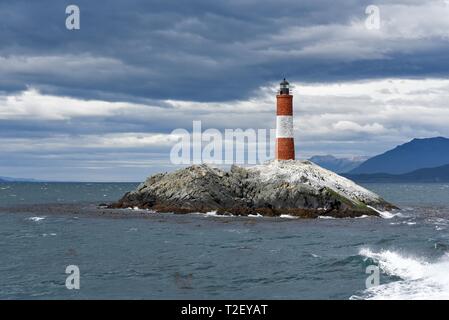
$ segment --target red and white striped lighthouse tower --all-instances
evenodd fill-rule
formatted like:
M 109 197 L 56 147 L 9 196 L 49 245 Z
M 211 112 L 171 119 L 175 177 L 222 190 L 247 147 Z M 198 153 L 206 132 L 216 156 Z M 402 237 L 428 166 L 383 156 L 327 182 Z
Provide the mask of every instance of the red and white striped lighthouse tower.
M 276 131 L 276 160 L 295 160 L 295 152 L 293 130 L 293 97 L 290 93 L 290 89 L 289 82 L 284 79 L 280 84 L 280 89 L 277 96 L 277 108 Z

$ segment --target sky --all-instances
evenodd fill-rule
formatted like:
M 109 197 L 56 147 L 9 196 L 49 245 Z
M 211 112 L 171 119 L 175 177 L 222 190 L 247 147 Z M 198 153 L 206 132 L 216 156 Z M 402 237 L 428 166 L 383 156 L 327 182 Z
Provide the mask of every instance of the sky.
M 293 84 L 296 153 L 300 159 L 327 154 L 343 157 L 373 156 L 413 139 L 449 135 L 449 1 L 437 0 L 347 1 L 303 0 L 230 0 L 226 1 L 192 0 L 187 1 L 125 0 L 92 1 L 84 0 L 42 0 L 38 1 L 0 0 L 0 176 L 62 181 L 140 181 L 150 174 L 175 169 L 168 156 L 177 138 L 171 131 L 182 128 L 192 131 L 192 121 L 202 120 L 203 129 L 275 128 L 275 95 L 280 81 L 285 77 Z M 66 7 L 72 3 L 80 7 L 80 30 L 66 29 Z M 367 5 L 379 7 L 380 29 L 366 28 Z

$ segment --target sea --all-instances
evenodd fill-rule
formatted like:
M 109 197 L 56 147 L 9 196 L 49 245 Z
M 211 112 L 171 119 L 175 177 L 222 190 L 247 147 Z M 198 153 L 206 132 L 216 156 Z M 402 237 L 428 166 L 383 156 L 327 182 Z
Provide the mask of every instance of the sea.
M 97 205 L 114 201 L 138 185 L 131 183 L 0 183 L 0 299 L 344 299 L 449 299 L 449 184 L 363 184 L 400 208 L 399 212 L 383 213 L 381 218 L 367 217 L 352 219 L 324 219 L 304 220 L 285 216 L 281 218 L 253 217 L 220 217 L 213 213 L 177 215 L 125 209 L 113 215 L 96 214 L 91 212 Z M 79 286 L 75 286 L 74 275 L 79 279 Z M 59 209 L 68 206 L 72 210 Z

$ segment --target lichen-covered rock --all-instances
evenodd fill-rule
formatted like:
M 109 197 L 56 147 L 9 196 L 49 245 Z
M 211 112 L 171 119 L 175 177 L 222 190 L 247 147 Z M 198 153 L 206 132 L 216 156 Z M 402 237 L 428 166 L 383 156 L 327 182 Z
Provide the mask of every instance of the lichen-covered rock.
M 387 210 L 395 207 L 375 194 L 347 179 L 307 161 L 271 161 L 266 164 L 246 168 L 234 166 L 228 172 L 206 165 L 196 165 L 170 173 L 157 174 L 149 178 L 134 191 L 128 193 L 120 200 L 110 207 L 117 208 L 137 207 L 144 209 L 151 209 L 162 212 L 172 212 L 179 213 L 216 211 L 220 214 L 235 214 L 239 215 L 258 214 L 270 216 L 277 216 L 284 214 L 310 218 L 327 215 L 337 217 L 355 217 L 363 215 L 378 215 L 377 210 Z

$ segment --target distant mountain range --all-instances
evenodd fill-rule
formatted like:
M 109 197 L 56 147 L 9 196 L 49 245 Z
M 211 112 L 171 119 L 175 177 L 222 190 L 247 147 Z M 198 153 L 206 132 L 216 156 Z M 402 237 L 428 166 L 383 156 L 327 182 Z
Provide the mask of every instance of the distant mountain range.
M 449 182 L 449 164 L 443 166 L 432 168 L 419 169 L 408 173 L 395 175 L 395 174 L 382 173 L 370 174 L 342 174 L 346 177 L 354 181 L 359 182 L 420 182 L 424 183 L 435 182 Z
M 436 138 L 414 139 L 404 144 L 398 146 L 384 153 L 365 160 L 362 158 L 338 158 L 331 155 L 321 156 L 315 156 L 309 159 L 313 162 L 327 169 L 343 175 L 357 182 L 449 182 L 449 139 L 442 137 L 434 137 Z
M 409 142 L 399 146 L 382 154 L 371 158 L 364 162 L 356 168 L 348 173 L 352 175 L 385 173 L 397 175 L 406 173 L 425 168 L 434 168 L 443 166 L 449 163 L 449 139 L 441 137 L 435 137 L 437 138 L 415 139 Z
M 310 158 L 309 160 L 318 165 L 324 168 L 332 171 L 338 173 L 345 173 L 350 171 L 354 169 L 363 163 L 367 158 L 360 157 L 356 158 L 338 158 L 334 156 L 330 155 L 318 155 Z
M 0 182 L 39 182 L 39 180 L 32 179 L 18 178 L 4 177 L 0 177 Z

